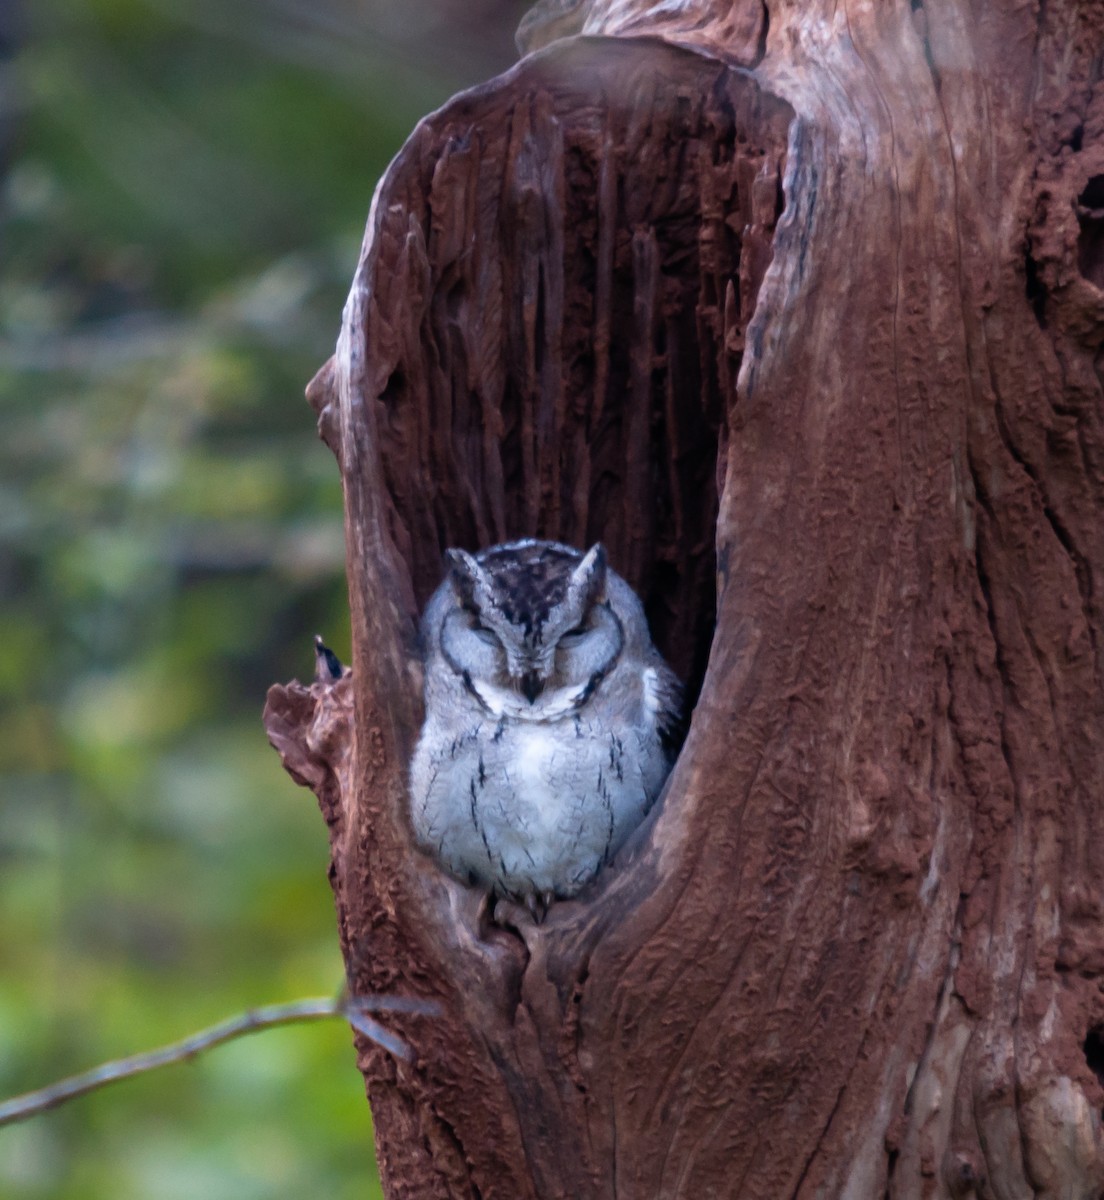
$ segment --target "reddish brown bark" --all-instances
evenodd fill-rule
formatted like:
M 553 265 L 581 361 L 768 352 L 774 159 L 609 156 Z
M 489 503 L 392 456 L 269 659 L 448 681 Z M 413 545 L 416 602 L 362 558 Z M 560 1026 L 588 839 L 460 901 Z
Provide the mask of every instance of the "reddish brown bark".
M 289 767 L 319 792 L 330 825 L 341 938 L 356 988 L 438 997 L 445 1015 L 402 1022 L 418 1059 L 405 1065 L 361 1044 L 387 1194 L 398 1197 L 1098 1197 L 1104 1188 L 1100 1114 L 1104 1094 L 1104 450 L 1104 5 L 1051 0 L 1040 12 L 1009 1 L 863 4 L 585 1 L 547 6 L 558 25 L 528 21 L 528 45 L 555 31 L 655 36 L 560 41 L 422 123 L 380 186 L 336 356 L 309 390 L 345 482 L 354 655 L 351 681 L 272 690 L 268 723 Z M 611 560 L 645 595 L 657 639 L 698 696 L 690 733 L 661 807 L 636 842 L 581 900 L 555 905 L 545 925 L 479 937 L 475 898 L 413 849 L 405 812 L 405 768 L 420 719 L 415 615 L 438 576 L 441 549 L 532 533 L 608 544 Z

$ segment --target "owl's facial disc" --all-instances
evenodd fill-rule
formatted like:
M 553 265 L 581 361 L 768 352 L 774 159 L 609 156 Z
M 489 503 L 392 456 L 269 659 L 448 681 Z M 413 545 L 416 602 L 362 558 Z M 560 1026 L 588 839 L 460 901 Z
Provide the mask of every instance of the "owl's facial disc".
M 584 555 L 553 545 L 533 543 L 484 552 L 478 558 L 460 549 L 448 550 L 446 557 L 456 608 L 444 620 L 441 640 L 442 654 L 467 688 L 489 712 L 527 721 L 557 720 L 577 710 L 595 691 L 616 660 L 623 646 L 622 625 L 607 601 L 607 561 L 603 546 L 596 544 Z
M 624 633 L 620 620 L 606 601 L 594 605 L 578 625 L 566 631 L 559 639 L 556 649 L 556 670 L 559 675 L 570 680 L 586 679 L 591 690 L 597 686 L 617 661 L 624 646 Z

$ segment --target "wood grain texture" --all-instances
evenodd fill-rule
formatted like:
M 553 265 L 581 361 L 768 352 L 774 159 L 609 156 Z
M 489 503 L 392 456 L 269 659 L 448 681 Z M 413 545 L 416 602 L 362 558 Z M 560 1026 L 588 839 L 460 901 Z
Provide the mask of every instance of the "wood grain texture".
M 419 1056 L 410 1066 L 360 1046 L 390 1197 L 1097 1197 L 1104 1187 L 1100 1113 L 1104 1095 L 1104 573 L 1104 5 L 987 3 L 592 3 L 557 10 L 601 38 L 560 41 L 422 123 L 379 187 L 337 354 L 310 391 L 345 481 L 354 653 L 355 713 L 336 734 L 318 690 L 273 689 L 281 753 L 332 809 L 333 875 L 345 955 L 358 988 L 437 997 L 447 1015 L 397 1025 Z M 692 680 L 697 698 L 690 734 L 656 817 L 588 895 L 556 906 L 544 926 L 480 935 L 475 898 L 414 851 L 405 817 L 405 767 L 420 717 L 415 619 L 448 544 L 475 546 L 525 533 L 608 545 L 612 562 L 645 596 L 660 647 Z

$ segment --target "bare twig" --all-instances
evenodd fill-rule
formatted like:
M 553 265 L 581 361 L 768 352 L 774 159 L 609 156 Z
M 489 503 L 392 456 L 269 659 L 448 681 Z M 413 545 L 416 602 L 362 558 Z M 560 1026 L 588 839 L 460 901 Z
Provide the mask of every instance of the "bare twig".
M 369 1011 L 415 1013 L 433 1016 L 439 1009 L 429 1002 L 399 997 L 343 997 L 310 999 L 252 1009 L 165 1047 L 102 1064 L 83 1073 L 65 1078 L 41 1089 L 23 1094 L 0 1104 L 0 1126 L 27 1119 L 77 1097 L 112 1083 L 168 1065 L 192 1059 L 202 1052 L 241 1036 L 277 1026 L 342 1017 L 357 1030 L 400 1058 L 408 1061 L 412 1053 L 405 1042 L 367 1015 Z

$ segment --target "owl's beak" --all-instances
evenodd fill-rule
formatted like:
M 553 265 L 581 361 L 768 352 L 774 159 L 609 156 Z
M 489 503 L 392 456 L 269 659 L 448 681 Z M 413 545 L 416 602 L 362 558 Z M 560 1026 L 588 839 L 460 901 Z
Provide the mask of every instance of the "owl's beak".
M 530 704 L 534 703 L 543 690 L 544 682 L 538 673 L 533 670 L 522 675 L 520 682 L 520 690 Z

